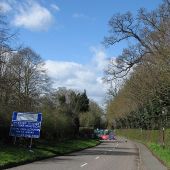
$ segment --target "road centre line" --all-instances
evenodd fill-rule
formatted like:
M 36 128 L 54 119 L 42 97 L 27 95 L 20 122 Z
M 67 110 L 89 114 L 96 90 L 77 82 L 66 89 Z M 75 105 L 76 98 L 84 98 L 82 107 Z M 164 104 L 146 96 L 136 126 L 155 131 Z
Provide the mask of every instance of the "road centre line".
M 83 167 L 89 163 L 85 163 L 80 166 L 81 167 Z
M 94 159 L 99 159 L 101 157 L 98 156 Z
M 118 142 L 113 144 L 113 149 L 116 149 L 118 147 L 119 143 Z

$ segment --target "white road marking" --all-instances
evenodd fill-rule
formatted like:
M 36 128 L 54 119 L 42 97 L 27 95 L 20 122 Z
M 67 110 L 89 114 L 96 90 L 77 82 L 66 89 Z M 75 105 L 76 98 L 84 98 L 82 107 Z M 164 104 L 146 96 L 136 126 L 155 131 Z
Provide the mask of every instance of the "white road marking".
M 83 167 L 89 163 L 85 163 L 80 166 L 81 167 Z
M 119 144 L 117 143 L 115 147 L 118 147 Z
M 101 157 L 98 156 L 94 159 L 99 159 Z
M 112 150 L 107 150 L 110 151 L 114 151 Z

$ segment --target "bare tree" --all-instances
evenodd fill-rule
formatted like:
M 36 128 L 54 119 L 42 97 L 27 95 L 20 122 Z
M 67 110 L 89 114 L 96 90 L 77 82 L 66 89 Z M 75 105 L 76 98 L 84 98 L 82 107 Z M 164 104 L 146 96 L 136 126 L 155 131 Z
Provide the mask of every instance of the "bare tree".
M 170 8 L 168 0 L 166 0 L 163 4 L 159 6 L 159 8 L 153 11 L 148 12 L 144 9 L 140 9 L 137 16 L 135 17 L 129 12 L 122 15 L 121 14 L 117 14 L 112 17 L 109 22 L 110 29 L 109 31 L 110 35 L 104 39 L 104 43 L 106 46 L 110 46 L 120 42 L 128 39 L 133 40 L 132 43 L 134 44 L 123 50 L 122 55 L 118 56 L 116 60 L 116 63 L 112 63 L 112 67 L 106 70 L 106 75 L 113 75 L 105 79 L 110 78 L 110 80 L 123 77 L 128 74 L 131 68 L 132 68 L 143 60 L 144 57 L 146 61 L 147 56 L 152 55 L 163 56 L 167 59 L 167 54 L 166 52 L 169 48 L 169 41 L 170 33 L 169 29 L 170 25 L 170 12 L 169 8 Z
M 28 48 L 24 48 L 17 52 L 10 61 L 11 67 L 15 81 L 15 86 L 13 87 L 15 90 L 15 98 L 18 104 L 17 103 L 17 108 L 23 110 L 28 110 L 32 111 L 37 106 L 39 97 L 45 93 L 48 87 L 50 88 L 50 87 L 48 83 L 48 78 L 45 71 L 43 62 L 39 55 L 35 53 L 32 49 Z

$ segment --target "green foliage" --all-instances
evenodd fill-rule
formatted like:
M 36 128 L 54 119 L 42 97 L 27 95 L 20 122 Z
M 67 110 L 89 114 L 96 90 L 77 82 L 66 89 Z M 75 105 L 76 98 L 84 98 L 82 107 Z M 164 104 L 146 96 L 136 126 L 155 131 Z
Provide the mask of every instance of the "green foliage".
M 170 121 L 170 65 L 169 67 L 170 59 L 170 7 L 170 3 L 167 1 L 163 1 L 159 7 L 149 12 L 144 9 L 140 9 L 137 15 L 133 15 L 129 12 L 122 14 L 113 15 L 109 22 L 110 31 L 109 32 L 109 36 L 105 38 L 105 44 L 109 46 L 124 40 L 135 39 L 134 44 L 122 50 L 122 54 L 117 57 L 116 60 L 111 60 L 107 66 L 104 79 L 110 83 L 111 87 L 109 90 L 111 97 L 107 104 L 107 116 L 110 127 L 114 126 L 118 128 L 132 128 L 155 129 L 160 129 L 163 127 L 169 127 Z M 114 90 L 113 86 L 118 82 L 120 84 L 118 89 Z
M 153 143 L 148 143 L 147 145 L 152 151 L 156 156 L 157 154 L 157 158 L 158 156 L 162 161 L 163 159 L 163 161 L 167 166 L 168 167 L 170 168 L 170 149 L 163 149 L 160 145 Z
M 10 30 L 7 29 L 7 24 L 5 19 L 0 12 L 0 34 L 2 34 L 0 37 L 0 143 L 5 142 L 11 142 L 9 135 L 10 124 L 13 111 L 24 112 L 42 112 L 43 116 L 41 135 L 41 139 L 50 141 L 54 140 L 57 141 L 61 141 L 72 138 L 79 135 L 80 119 L 80 114 L 88 112 L 90 108 L 89 105 L 89 100 L 86 94 L 86 91 L 82 92 L 75 90 L 68 89 L 64 88 L 59 88 L 56 90 L 52 88 L 52 83 L 47 75 L 44 67 L 44 63 L 40 55 L 39 55 L 34 51 L 30 48 L 15 48 L 14 53 L 12 49 L 9 42 L 14 38 L 10 35 Z M 93 115 L 89 113 L 85 116 L 90 116 L 93 120 Z M 15 42 L 11 43 L 15 45 Z
M 94 134 L 94 128 L 92 127 L 80 127 L 79 132 L 80 136 L 86 138 L 92 138 Z
M 86 94 L 86 91 L 83 92 L 83 93 L 79 95 L 78 99 L 80 103 L 79 105 L 82 106 L 80 108 L 80 112 L 87 112 L 89 109 L 89 100 Z
M 91 100 L 89 104 L 89 108 L 88 112 L 84 113 L 83 111 L 80 115 L 80 125 L 83 127 L 87 127 L 100 128 L 102 121 L 101 119 L 103 114 L 103 111 L 96 102 L 92 101 Z

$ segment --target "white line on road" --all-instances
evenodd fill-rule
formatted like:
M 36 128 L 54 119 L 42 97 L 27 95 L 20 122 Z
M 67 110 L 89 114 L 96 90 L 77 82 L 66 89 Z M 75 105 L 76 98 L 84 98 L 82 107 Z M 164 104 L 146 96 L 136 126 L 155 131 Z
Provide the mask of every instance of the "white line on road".
M 110 151 L 114 151 L 112 150 L 107 150 Z
M 98 156 L 94 159 L 99 159 L 101 157 Z
M 117 143 L 115 147 L 118 147 L 119 144 Z
M 83 167 L 89 163 L 85 163 L 80 166 L 81 167 Z

